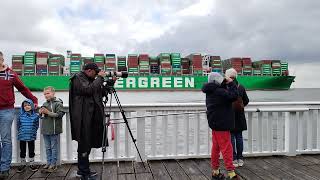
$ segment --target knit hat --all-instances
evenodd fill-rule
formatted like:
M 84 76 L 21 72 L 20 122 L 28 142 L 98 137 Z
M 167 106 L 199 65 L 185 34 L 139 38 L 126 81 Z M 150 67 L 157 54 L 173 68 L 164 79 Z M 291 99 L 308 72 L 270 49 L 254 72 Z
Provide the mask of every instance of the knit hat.
M 235 78 L 237 77 L 237 71 L 233 68 L 229 68 L 231 69 L 226 70 L 225 75 L 226 77 Z
M 213 73 L 210 73 L 208 77 L 208 81 L 209 83 L 212 82 L 217 82 L 215 83 L 220 85 L 222 83 L 224 79 L 222 75 L 216 72 L 211 72 Z

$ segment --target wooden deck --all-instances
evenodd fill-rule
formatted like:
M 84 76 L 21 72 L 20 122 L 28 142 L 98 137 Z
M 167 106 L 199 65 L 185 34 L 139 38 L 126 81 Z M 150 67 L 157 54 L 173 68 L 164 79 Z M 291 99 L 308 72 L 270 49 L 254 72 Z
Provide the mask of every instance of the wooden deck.
M 119 167 L 118 167 L 116 162 L 109 162 L 105 164 L 104 179 L 109 180 L 129 180 L 133 179 L 142 180 L 147 180 L 151 179 L 160 180 L 175 179 L 184 180 L 188 179 L 195 180 L 210 180 L 211 176 L 210 159 L 190 159 L 186 160 L 172 160 L 150 161 L 146 164 L 148 168 L 146 171 L 141 163 L 131 162 L 120 162 Z M 236 172 L 240 175 L 242 179 L 273 179 L 320 179 L 320 155 L 304 155 L 294 157 L 278 156 L 268 157 L 246 158 L 244 166 L 236 169 Z M 66 165 L 62 165 L 56 172 L 49 174 L 44 174 L 39 171 L 35 172 L 28 170 L 22 173 L 16 173 L 16 168 L 12 168 L 10 172 L 10 179 L 15 180 L 40 180 L 51 179 L 49 180 L 77 179 L 75 176 L 77 168 L 76 164 L 70 164 Z M 101 163 L 91 163 L 91 168 L 100 173 L 99 176 L 101 175 Z

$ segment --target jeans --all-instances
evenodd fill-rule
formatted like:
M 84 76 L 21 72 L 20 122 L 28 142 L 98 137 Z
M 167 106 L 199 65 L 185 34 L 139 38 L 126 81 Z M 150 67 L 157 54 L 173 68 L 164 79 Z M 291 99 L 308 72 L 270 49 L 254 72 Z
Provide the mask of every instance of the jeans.
M 233 149 L 233 160 L 243 159 L 243 154 L 242 156 L 243 150 L 243 140 L 242 131 L 238 132 L 232 132 L 231 134 L 231 138 Z
M 57 134 L 53 135 L 43 135 L 44 139 L 46 152 L 47 160 L 47 165 L 57 165 L 58 151 L 58 141 L 59 135 Z
M 15 110 L 13 109 L 7 109 L 3 110 L 0 110 L 0 139 L 1 137 L 0 150 L 1 150 L 0 155 L 1 162 L 0 163 L 0 171 L 6 171 L 10 169 L 10 167 L 12 159 L 12 147 L 11 130 L 12 124 L 14 117 Z
M 20 141 L 20 158 L 24 159 L 26 156 L 26 147 L 28 143 L 29 158 L 34 158 L 35 156 L 35 141 Z

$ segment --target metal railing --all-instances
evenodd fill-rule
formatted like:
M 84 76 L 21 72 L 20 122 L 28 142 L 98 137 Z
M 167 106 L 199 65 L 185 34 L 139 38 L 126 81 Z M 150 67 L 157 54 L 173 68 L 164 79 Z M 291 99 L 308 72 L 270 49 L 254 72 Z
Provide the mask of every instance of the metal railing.
M 180 104 L 157 104 L 123 105 L 130 127 L 136 138 L 138 147 L 142 156 L 143 160 L 162 159 L 173 159 L 210 157 L 211 147 L 211 131 L 208 127 L 205 111 L 205 104 L 201 103 L 182 103 Z M 281 155 L 293 156 L 299 154 L 320 153 L 320 102 L 257 102 L 248 104 L 245 110 L 247 121 L 248 130 L 243 132 L 244 142 L 244 156 Z M 106 161 L 127 160 L 139 160 L 128 132 L 124 124 L 115 124 L 114 129 L 115 139 L 111 140 L 111 132 L 109 129 L 109 142 L 110 146 L 107 148 L 106 157 Z M 71 134 L 68 108 L 65 106 L 66 114 L 63 120 L 63 132 L 60 136 L 60 147 L 59 158 L 62 163 L 70 163 L 76 161 L 77 153 L 77 143 L 71 140 Z M 41 162 L 45 162 L 45 152 L 43 138 L 39 130 L 36 142 L 36 161 Z M 17 140 L 16 120 L 12 126 L 13 146 L 13 163 L 19 162 L 19 144 Z M 101 149 L 93 149 L 89 159 L 92 161 L 100 161 L 102 157 Z M 117 106 L 111 107 L 111 119 L 121 119 L 121 115 Z

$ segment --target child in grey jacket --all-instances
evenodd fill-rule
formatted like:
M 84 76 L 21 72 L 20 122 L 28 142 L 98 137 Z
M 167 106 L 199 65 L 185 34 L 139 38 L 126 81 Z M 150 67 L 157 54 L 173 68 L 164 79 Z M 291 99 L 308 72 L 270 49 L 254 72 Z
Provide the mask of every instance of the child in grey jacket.
M 44 94 L 46 101 L 42 106 L 39 111 L 40 115 L 41 113 L 42 121 L 41 132 L 43 135 L 44 140 L 45 144 L 47 159 L 47 164 L 43 167 L 43 171 L 49 173 L 55 171 L 57 168 L 58 146 L 59 148 L 58 142 L 59 134 L 63 133 L 62 132 L 62 117 L 63 117 L 65 113 L 63 109 L 63 101 L 55 97 L 55 90 L 53 87 L 49 86 L 45 88 L 44 89 Z

